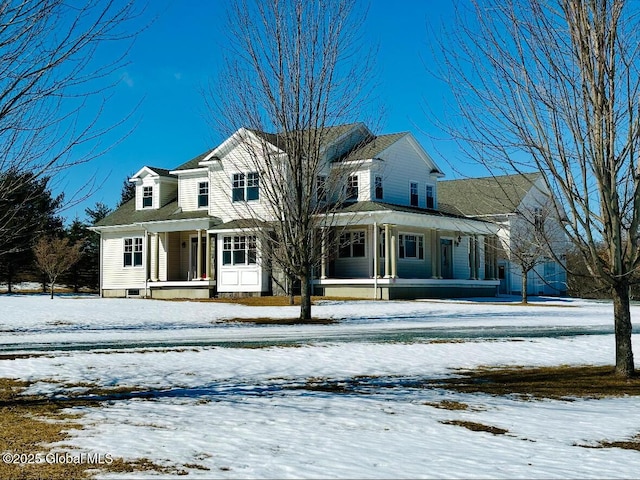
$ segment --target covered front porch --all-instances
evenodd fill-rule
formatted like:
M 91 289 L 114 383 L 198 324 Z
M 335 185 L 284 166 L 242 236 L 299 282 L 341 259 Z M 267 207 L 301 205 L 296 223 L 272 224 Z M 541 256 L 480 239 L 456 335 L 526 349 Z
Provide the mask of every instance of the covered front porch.
M 174 225 L 159 225 L 156 232 L 153 227 L 148 227 L 147 240 L 149 254 L 148 263 L 148 274 L 147 290 L 150 297 L 155 298 L 210 298 L 216 295 L 215 252 L 216 238 L 207 232 L 211 222 L 207 219 Z
M 321 259 L 313 284 L 315 293 L 319 295 L 387 299 L 414 298 L 437 298 L 479 296 L 495 296 L 498 292 L 498 249 L 497 228 L 490 223 L 431 212 L 397 211 L 393 206 L 381 205 L 379 211 L 356 213 L 338 219 L 333 225 L 322 228 L 320 233 Z

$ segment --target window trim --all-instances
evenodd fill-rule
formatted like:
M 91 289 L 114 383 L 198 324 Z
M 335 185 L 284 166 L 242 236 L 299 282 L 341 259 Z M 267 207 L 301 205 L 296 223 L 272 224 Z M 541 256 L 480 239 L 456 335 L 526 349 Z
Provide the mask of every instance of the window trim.
M 345 191 L 345 200 L 348 201 L 354 200 L 357 201 L 359 197 L 359 178 L 357 174 L 353 174 L 348 176 Z
M 384 198 L 384 191 L 383 180 L 381 175 L 375 175 L 374 180 L 374 198 L 377 200 L 383 200 Z
M 153 186 L 147 186 L 142 186 L 142 208 L 153 208 Z
M 232 197 L 231 195 L 232 202 L 240 202 L 245 201 L 245 188 L 246 183 L 245 174 L 246 173 L 240 172 L 232 174 L 231 180 L 232 192 Z
M 426 199 L 426 208 L 431 209 L 435 209 L 435 189 L 434 185 L 428 184 L 427 184 L 425 189 Z
M 197 205 L 198 208 L 208 208 L 209 204 L 209 180 L 206 181 L 198 182 L 198 186 Z
M 410 182 L 410 194 L 409 198 L 410 202 L 410 206 L 419 207 L 418 183 L 416 182 Z M 414 200 L 415 198 L 415 202 L 414 204 Z
M 357 230 L 353 230 L 343 231 L 338 237 L 338 258 L 343 259 L 360 259 L 368 257 L 367 246 L 367 231 L 363 229 L 359 229 Z M 354 245 L 362 245 L 362 249 L 363 255 L 354 255 Z M 348 250 L 347 254 L 343 254 L 346 248 Z M 356 242 L 353 240 L 360 240 L 361 238 L 362 242 Z M 348 240 L 344 237 L 349 236 Z
M 131 237 L 123 237 L 123 268 L 142 268 L 144 265 L 144 244 L 142 236 L 135 236 Z
M 252 266 L 258 264 L 257 239 L 256 235 L 223 235 L 222 255 L 221 262 L 222 266 Z M 242 261 L 238 260 L 242 257 Z
M 411 232 L 403 232 L 398 234 L 398 258 L 404 260 L 413 261 L 417 261 L 421 262 L 425 260 L 424 236 L 425 235 Z M 416 256 L 406 256 L 406 241 L 407 237 L 415 237 L 415 250 Z
M 259 201 L 260 197 L 260 174 L 256 171 L 252 171 L 250 172 L 237 172 L 232 174 L 231 179 L 231 190 L 232 188 L 231 199 L 232 202 L 244 202 Z

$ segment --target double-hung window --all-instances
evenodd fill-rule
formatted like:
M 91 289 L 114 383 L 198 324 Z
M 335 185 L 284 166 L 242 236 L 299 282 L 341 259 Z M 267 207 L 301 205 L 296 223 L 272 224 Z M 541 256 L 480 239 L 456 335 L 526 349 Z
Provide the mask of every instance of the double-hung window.
M 434 192 L 434 187 L 431 185 L 427 185 L 426 188 L 426 207 L 430 209 L 433 209 L 435 205 Z
M 424 243 L 423 236 L 421 235 L 400 234 L 398 237 L 399 241 L 399 258 L 412 259 L 424 259 Z
M 205 182 L 198 182 L 198 207 L 207 207 L 209 202 L 209 181 Z
M 223 242 L 222 261 L 223 265 L 249 265 L 257 263 L 257 243 L 256 236 L 250 236 L 242 235 L 240 236 L 227 236 L 223 237 Z
M 326 185 L 327 177 L 324 175 L 318 175 L 316 179 L 316 199 L 318 203 L 327 201 L 327 196 Z
M 410 185 L 410 205 L 412 206 L 416 206 L 416 208 L 419 204 L 418 189 L 418 184 L 415 182 L 411 182 Z
M 345 232 L 340 235 L 339 242 L 338 254 L 340 258 L 365 257 L 366 247 L 365 240 L 366 236 L 364 231 L 353 231 L 351 232 Z
M 358 175 L 350 175 L 347 180 L 346 193 L 346 200 L 358 200 Z
M 379 199 L 379 200 L 383 199 L 383 188 L 382 177 L 378 175 L 376 175 L 374 180 L 375 192 L 375 199 Z
M 232 175 L 232 202 L 242 201 L 246 200 L 245 199 L 245 173 L 237 173 Z
M 124 238 L 124 254 L 123 263 L 124 267 L 135 267 L 142 266 L 142 255 L 143 241 L 142 237 L 131 237 L 127 238 Z
M 142 205 L 143 208 L 149 208 L 153 206 L 153 187 L 151 186 L 144 186 L 143 188 Z
M 250 172 L 248 173 L 237 173 L 232 175 L 232 202 L 259 200 L 259 172 Z
M 247 201 L 255 200 L 259 200 L 259 172 L 251 172 L 247 174 L 247 190 L 246 197 Z

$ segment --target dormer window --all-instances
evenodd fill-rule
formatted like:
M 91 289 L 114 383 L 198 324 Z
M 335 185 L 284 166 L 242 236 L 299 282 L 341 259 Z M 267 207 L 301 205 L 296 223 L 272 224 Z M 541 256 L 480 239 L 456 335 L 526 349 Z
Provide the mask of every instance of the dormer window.
M 358 200 L 358 175 L 352 175 L 347 178 L 346 195 L 346 200 Z
M 151 208 L 153 205 L 153 187 L 151 186 L 144 186 L 143 188 L 142 207 L 145 208 Z
M 209 182 L 198 182 L 198 206 L 199 208 L 208 206 L 209 194 Z

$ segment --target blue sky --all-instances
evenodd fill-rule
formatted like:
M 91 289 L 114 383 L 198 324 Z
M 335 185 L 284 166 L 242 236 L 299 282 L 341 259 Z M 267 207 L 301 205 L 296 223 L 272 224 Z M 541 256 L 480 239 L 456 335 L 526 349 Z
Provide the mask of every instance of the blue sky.
M 119 142 L 104 155 L 88 164 L 68 170 L 54 188 L 72 192 L 93 176 L 102 184 L 91 198 L 63 212 L 68 221 L 77 215 L 83 220 L 85 207 L 94 205 L 98 200 L 114 208 L 119 199 L 123 179 L 146 165 L 171 169 L 216 145 L 222 140 L 207 121 L 200 90 L 222 65 L 222 31 L 226 1 L 180 0 L 151 0 L 142 23 L 155 16 L 155 21 L 138 35 L 128 54 L 128 64 L 118 73 L 119 80 L 100 121 L 109 126 L 132 113 L 125 125 L 103 139 L 106 144 Z M 425 113 L 425 104 L 438 111 L 448 90 L 430 76 L 425 65 L 429 52 L 427 22 L 437 25 L 451 17 L 451 3 L 447 0 L 422 0 L 395 1 L 371 0 L 365 34 L 380 45 L 376 63 L 379 71 L 377 95 L 385 110 L 380 133 L 411 131 L 450 178 L 456 176 L 446 161 L 456 164 L 456 151 L 444 141 L 433 137 L 439 135 Z M 446 153 L 447 160 L 438 155 L 438 151 Z

